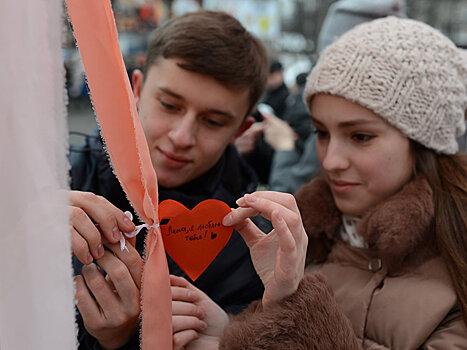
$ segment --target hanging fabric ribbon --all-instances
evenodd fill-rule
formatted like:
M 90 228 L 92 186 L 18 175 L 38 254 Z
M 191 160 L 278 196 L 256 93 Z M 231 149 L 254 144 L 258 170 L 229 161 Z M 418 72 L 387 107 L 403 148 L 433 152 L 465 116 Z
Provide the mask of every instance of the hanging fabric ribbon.
M 146 238 L 145 257 L 142 286 L 142 349 L 172 349 L 171 298 L 169 275 L 161 233 L 158 223 L 158 194 L 156 174 L 151 162 L 149 151 L 141 125 L 138 118 L 136 105 L 120 50 L 115 22 L 109 0 L 66 0 L 74 32 L 84 65 L 94 106 L 113 168 L 121 184 L 131 203 L 142 220 L 150 227 Z

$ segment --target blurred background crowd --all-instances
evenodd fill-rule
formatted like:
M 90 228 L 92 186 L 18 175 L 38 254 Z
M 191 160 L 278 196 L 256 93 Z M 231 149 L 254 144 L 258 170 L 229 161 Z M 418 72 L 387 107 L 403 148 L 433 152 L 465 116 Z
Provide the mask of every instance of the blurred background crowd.
M 257 123 L 237 141 L 236 146 L 257 172 L 261 183 L 273 189 L 294 192 L 295 187 L 283 188 L 281 181 L 284 175 L 279 169 L 275 169 L 276 179 L 272 178 L 271 168 L 291 167 L 281 159 L 280 165 L 275 165 L 274 154 L 283 150 L 288 151 L 282 156 L 288 159 L 294 158 L 297 169 L 304 177 L 297 186 L 319 168 L 311 144 L 311 129 L 308 112 L 302 101 L 302 93 L 306 78 L 323 48 L 354 25 L 380 17 L 391 15 L 416 19 L 427 23 L 443 32 L 459 47 L 467 49 L 467 0 L 461 0 L 250 0 L 111 0 L 119 35 L 119 42 L 128 73 L 144 65 L 147 46 L 152 30 L 170 18 L 201 9 L 221 10 L 233 15 L 249 30 L 265 43 L 271 60 L 267 90 L 261 102 L 263 109 L 259 109 L 255 116 Z M 88 95 L 83 67 L 69 25 L 63 45 L 63 52 L 67 76 L 69 128 L 71 132 L 88 134 L 96 127 L 95 121 Z M 78 144 L 85 138 L 75 134 L 70 137 L 70 144 Z M 264 116 L 269 114 L 276 116 L 269 120 L 269 129 L 262 123 Z M 277 144 L 276 140 L 283 140 L 293 138 L 293 144 Z M 299 157 L 308 149 L 309 154 L 300 161 Z M 465 149 L 465 136 L 460 142 L 461 149 Z

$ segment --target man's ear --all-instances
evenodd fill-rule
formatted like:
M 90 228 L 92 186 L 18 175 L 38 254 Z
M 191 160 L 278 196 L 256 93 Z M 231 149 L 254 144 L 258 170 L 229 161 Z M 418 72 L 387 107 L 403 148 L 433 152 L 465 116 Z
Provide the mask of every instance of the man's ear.
M 236 138 L 240 137 L 246 130 L 248 130 L 255 121 L 255 119 L 251 116 L 247 116 L 237 132 L 234 137 L 231 141 L 230 144 L 232 144 L 234 143 Z
M 132 84 L 136 105 L 138 107 L 140 99 L 142 87 L 143 85 L 144 76 L 141 70 L 137 69 L 135 69 L 132 74 Z

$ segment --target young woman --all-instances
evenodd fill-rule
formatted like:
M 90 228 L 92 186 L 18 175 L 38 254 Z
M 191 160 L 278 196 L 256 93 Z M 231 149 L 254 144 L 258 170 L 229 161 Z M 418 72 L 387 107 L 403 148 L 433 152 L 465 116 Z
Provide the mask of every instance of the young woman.
M 389 17 L 355 27 L 324 51 L 308 79 L 305 95 L 317 133 L 317 150 L 322 173 L 298 192 L 295 199 L 285 194 L 270 192 L 257 192 L 239 199 L 238 206 L 224 220 L 225 225 L 235 225 L 248 244 L 255 267 L 265 286 L 264 297 L 231 321 L 205 296 L 184 280 L 172 277 L 174 339 L 175 349 L 467 349 L 467 157 L 457 152 L 456 136 L 465 132 L 465 113 L 467 109 L 467 56 L 439 32 L 420 22 Z M 275 230 L 263 236 L 247 218 L 259 213 L 272 221 Z

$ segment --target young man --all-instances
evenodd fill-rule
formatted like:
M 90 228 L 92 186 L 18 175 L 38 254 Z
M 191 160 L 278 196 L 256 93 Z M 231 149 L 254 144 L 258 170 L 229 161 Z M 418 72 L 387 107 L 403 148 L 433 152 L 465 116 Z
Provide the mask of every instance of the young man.
M 256 188 L 255 174 L 238 155 L 232 142 L 252 124 L 248 115 L 264 91 L 268 66 L 267 53 L 262 43 L 246 31 L 237 20 L 224 13 L 202 11 L 184 15 L 171 20 L 156 30 L 150 45 L 144 70 L 133 73 L 133 88 L 139 114 L 158 179 L 160 201 L 171 198 L 180 202 L 189 208 L 208 198 L 220 199 L 234 208 L 236 199 Z M 135 226 L 125 218 L 123 212 L 131 208 L 108 163 L 100 137 L 89 138 L 90 153 L 85 164 L 76 164 L 72 170 L 72 188 L 82 191 L 71 191 L 72 217 L 72 247 L 75 255 L 76 289 L 77 306 L 80 312 L 80 349 L 139 349 L 138 338 L 139 296 L 144 238 L 143 233 L 137 236 L 135 248 L 129 247 L 129 252 L 121 252 L 118 245 L 119 231 L 131 232 Z M 208 268 L 194 283 L 228 312 L 237 313 L 252 301 L 262 296 L 263 286 L 252 265 L 248 249 L 238 233 L 234 232 L 229 242 Z M 170 273 L 186 277 L 185 273 L 167 256 Z M 111 251 L 104 251 L 104 242 Z

